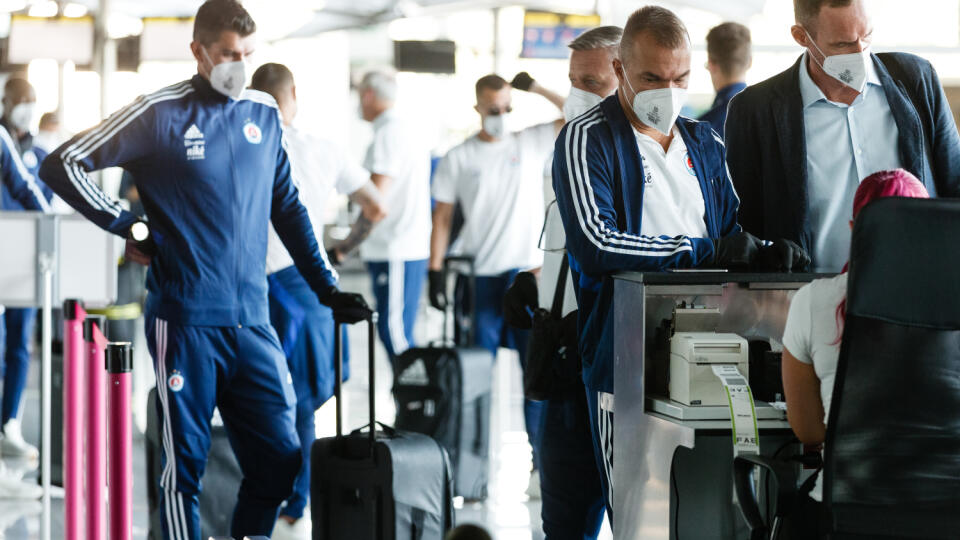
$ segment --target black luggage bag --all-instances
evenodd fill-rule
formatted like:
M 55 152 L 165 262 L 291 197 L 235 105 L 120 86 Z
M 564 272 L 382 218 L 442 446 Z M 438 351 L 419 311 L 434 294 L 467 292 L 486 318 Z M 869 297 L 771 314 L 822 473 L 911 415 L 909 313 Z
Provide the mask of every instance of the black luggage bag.
M 359 429 L 343 436 L 341 403 L 342 347 L 341 331 L 335 332 L 335 383 L 337 436 L 315 440 L 311 450 L 311 506 L 314 540 L 441 540 L 452 527 L 454 520 L 450 466 L 445 450 L 432 439 L 422 434 L 405 432 L 375 423 L 374 359 L 374 319 L 368 320 L 369 358 L 369 397 L 370 423 L 365 433 Z
M 395 425 L 399 429 L 429 435 L 446 449 L 454 470 L 454 494 L 469 500 L 482 500 L 486 498 L 489 474 L 490 409 L 493 372 L 493 357 L 486 349 L 470 346 L 447 346 L 447 322 L 445 316 L 443 345 L 420 348 L 412 348 L 399 355 L 394 366 L 394 383 L 393 390 L 397 413 Z M 474 273 L 471 258 L 451 257 L 444 262 L 447 268 L 453 263 L 466 263 L 469 267 L 471 296 L 475 290 L 472 282 Z M 459 331 L 458 336 L 470 336 L 475 333 L 471 327 L 468 331 Z

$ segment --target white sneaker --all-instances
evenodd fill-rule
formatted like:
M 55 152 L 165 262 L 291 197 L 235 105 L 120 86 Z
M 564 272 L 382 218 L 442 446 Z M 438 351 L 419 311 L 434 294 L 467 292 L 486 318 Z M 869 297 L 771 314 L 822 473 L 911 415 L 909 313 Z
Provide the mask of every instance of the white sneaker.
M 43 493 L 42 487 L 33 482 L 23 480 L 22 475 L 7 468 L 0 461 L 0 499 L 20 499 L 35 500 L 40 498 Z
M 310 518 L 304 516 L 292 524 L 282 518 L 278 519 L 274 528 L 271 540 L 311 540 L 312 526 Z
M 2 427 L 2 432 L 3 436 L 0 440 L 0 455 L 10 458 L 22 458 L 37 459 L 39 455 L 38 449 L 28 443 L 23 439 L 19 420 L 12 418 Z
M 529 498 L 531 500 L 541 500 L 540 478 L 538 470 L 533 470 L 530 474 L 528 485 L 525 493 Z

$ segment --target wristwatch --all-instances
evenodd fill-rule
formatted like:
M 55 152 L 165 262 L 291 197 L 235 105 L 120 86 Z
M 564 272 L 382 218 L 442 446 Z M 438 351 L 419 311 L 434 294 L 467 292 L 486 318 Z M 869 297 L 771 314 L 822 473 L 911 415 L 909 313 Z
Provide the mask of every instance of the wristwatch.
M 131 225 L 128 231 L 128 238 L 138 243 L 141 243 L 147 240 L 150 236 L 149 226 L 143 221 L 137 221 Z

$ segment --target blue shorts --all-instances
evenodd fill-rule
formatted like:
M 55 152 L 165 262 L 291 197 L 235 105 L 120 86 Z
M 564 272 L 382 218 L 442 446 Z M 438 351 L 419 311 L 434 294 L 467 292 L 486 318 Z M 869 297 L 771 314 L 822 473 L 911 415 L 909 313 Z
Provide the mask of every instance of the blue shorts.
M 378 315 L 378 334 L 386 349 L 391 362 L 395 357 L 414 346 L 413 333 L 420 299 L 427 272 L 427 259 L 410 261 L 367 261 L 367 267 L 371 277 Z
M 334 321 L 331 309 L 319 303 L 316 295 L 295 267 L 289 267 L 268 276 L 270 317 L 272 325 L 277 333 L 292 376 L 299 406 L 317 409 L 333 396 L 334 382 L 334 358 L 333 353 Z M 345 327 L 341 333 L 344 340 L 343 379 L 349 380 L 349 347 Z

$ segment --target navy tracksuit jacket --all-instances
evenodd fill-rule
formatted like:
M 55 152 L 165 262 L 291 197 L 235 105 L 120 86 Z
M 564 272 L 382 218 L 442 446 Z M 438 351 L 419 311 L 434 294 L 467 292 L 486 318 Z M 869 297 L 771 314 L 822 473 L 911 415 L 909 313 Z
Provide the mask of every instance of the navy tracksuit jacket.
M 736 219 L 739 202 L 726 168 L 723 142 L 707 123 L 681 118 L 675 124 L 689 152 L 705 203 L 704 219 L 710 238 L 646 236 L 640 234 L 643 215 L 643 165 L 633 130 L 615 94 L 566 125 L 557 139 L 553 167 L 553 182 L 566 234 L 569 261 L 576 280 L 579 307 L 580 352 L 596 458 L 608 512 L 612 521 L 613 429 L 614 415 L 611 407 L 604 408 L 602 394 L 614 393 L 614 289 L 612 275 L 624 271 L 658 272 L 673 268 L 692 268 L 711 261 L 714 255 L 713 240 L 741 231 Z
M 265 265 L 268 224 L 270 220 L 311 288 L 321 299 L 335 288 L 335 278 L 314 235 L 306 209 L 300 204 L 284 145 L 279 112 L 272 96 L 248 90 L 236 101 L 214 91 L 207 80 L 198 76 L 142 97 L 93 128 L 78 135 L 50 154 L 41 167 L 41 177 L 69 204 L 104 229 L 123 236 L 137 219 L 91 181 L 86 172 L 120 165 L 134 177 L 157 247 L 147 278 L 147 336 L 156 371 L 164 441 L 161 504 L 163 529 L 168 538 L 200 539 L 197 498 L 209 443 L 210 419 L 218 406 L 244 474 L 230 533 L 236 537 L 270 534 L 280 505 L 289 494 L 301 460 L 294 420 L 295 395 L 283 353 L 269 319 Z

